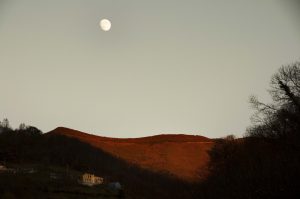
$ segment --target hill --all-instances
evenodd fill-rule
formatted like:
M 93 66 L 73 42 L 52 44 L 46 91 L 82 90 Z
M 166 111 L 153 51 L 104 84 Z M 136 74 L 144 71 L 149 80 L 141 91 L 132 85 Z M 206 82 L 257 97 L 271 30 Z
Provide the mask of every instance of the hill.
M 156 172 L 168 173 L 185 180 L 190 181 L 196 181 L 201 179 L 207 175 L 207 168 L 209 160 L 209 156 L 207 152 L 211 149 L 214 144 L 214 141 L 208 138 L 201 136 L 185 135 L 181 134 L 175 135 L 167 134 L 138 138 L 112 138 L 93 135 L 67 128 L 59 127 L 48 133 L 49 134 L 57 134 L 75 138 L 92 146 L 103 150 L 111 154 L 116 157 L 123 159 L 129 163 L 134 164 L 146 169 Z
M 8 168 L 15 164 L 17 168 L 25 164 L 34 164 L 46 169 L 55 167 L 59 168 L 63 168 L 65 174 L 70 174 L 71 170 L 81 173 L 89 172 L 104 178 L 106 183 L 115 182 L 119 182 L 122 186 L 125 197 L 130 199 L 167 198 L 190 198 L 195 192 L 192 184 L 180 180 L 172 176 L 161 173 L 155 172 L 130 164 L 121 158 L 117 158 L 111 154 L 78 139 L 72 137 L 54 133 L 43 134 L 39 131 L 32 131 L 32 127 L 24 130 L 10 130 L 0 133 L 0 163 Z M 73 194 L 74 191 L 83 194 L 94 194 L 93 190 L 72 189 L 72 186 L 61 187 L 57 187 L 56 184 L 51 188 L 48 181 L 40 181 L 33 175 L 19 176 L 5 176 L 11 180 L 9 184 L 2 186 L 1 183 L 5 184 L 6 180 L 1 175 L 0 178 L 4 180 L 0 182 L 0 199 L 6 193 L 12 194 L 18 198 L 49 198 L 53 191 L 65 194 Z M 46 192 L 42 197 L 34 197 L 34 190 L 40 190 L 39 193 Z M 28 183 L 24 191 L 22 188 L 24 183 Z M 101 195 L 100 190 L 95 195 Z M 45 176 L 51 175 L 48 171 Z M 43 176 L 41 180 L 46 180 Z M 18 190 L 22 189 L 22 193 Z M 67 181 L 67 178 L 62 179 Z

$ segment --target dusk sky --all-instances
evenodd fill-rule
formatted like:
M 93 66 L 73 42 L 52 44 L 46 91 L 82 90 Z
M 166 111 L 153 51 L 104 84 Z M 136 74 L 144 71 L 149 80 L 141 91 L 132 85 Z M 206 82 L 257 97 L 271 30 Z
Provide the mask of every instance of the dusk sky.
M 264 101 L 271 101 L 267 92 L 270 78 L 280 66 L 300 60 L 300 3 L 296 0 L 193 0 L 176 1 L 172 0 L 6 0 L 0 0 L 0 83 L 1 87 L 0 118 L 8 118 L 14 128 L 22 122 L 35 126 L 46 132 L 59 126 L 63 126 L 103 136 L 118 137 L 138 137 L 164 133 L 178 133 L 202 135 L 213 138 L 233 134 L 241 137 L 250 123 L 250 117 L 253 112 L 248 102 L 249 95 L 254 94 Z M 102 31 L 98 23 L 104 17 L 113 23 L 110 31 Z

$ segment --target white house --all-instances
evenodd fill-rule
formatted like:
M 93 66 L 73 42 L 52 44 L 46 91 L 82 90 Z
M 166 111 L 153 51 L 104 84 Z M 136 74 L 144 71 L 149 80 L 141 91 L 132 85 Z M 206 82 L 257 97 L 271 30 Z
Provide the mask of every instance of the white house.
M 100 177 L 96 176 L 93 174 L 88 173 L 84 173 L 82 176 L 82 184 L 90 186 L 101 184 L 103 183 L 104 179 Z

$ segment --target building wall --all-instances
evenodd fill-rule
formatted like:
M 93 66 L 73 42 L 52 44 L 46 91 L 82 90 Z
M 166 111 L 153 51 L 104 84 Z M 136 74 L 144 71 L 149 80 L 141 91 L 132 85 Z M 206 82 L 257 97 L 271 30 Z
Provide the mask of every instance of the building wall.
M 96 176 L 92 174 L 85 173 L 82 177 L 82 181 L 84 184 L 93 185 L 98 184 L 102 184 L 103 182 L 103 178 Z

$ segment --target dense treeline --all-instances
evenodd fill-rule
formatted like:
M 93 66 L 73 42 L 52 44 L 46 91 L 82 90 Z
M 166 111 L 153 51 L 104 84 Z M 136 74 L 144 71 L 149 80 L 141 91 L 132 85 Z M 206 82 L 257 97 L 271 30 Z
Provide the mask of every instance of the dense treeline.
M 281 68 L 271 79 L 271 88 L 269 91 L 274 102 L 270 104 L 261 103 L 256 97 L 250 97 L 250 101 L 256 111 L 252 119 L 253 125 L 249 127 L 244 138 L 236 139 L 232 136 L 219 140 L 210 154 L 211 158 L 211 176 L 200 187 L 200 193 L 206 198 L 295 198 L 300 196 L 299 184 L 300 174 L 300 63 L 298 62 Z
M 7 124 L 8 120 L 5 120 L 2 124 L 0 136 L 0 162 L 8 162 L 17 164 L 32 163 L 36 163 L 46 165 L 56 165 L 64 167 L 68 170 L 68 168 L 84 172 L 90 172 L 103 177 L 108 181 L 118 181 L 123 185 L 126 198 L 189 198 L 193 193 L 189 185 L 167 174 L 160 174 L 141 169 L 135 166 L 129 164 L 87 144 L 81 142 L 75 139 L 60 135 L 42 134 L 39 130 L 34 127 L 25 127 L 21 129 L 12 130 Z

